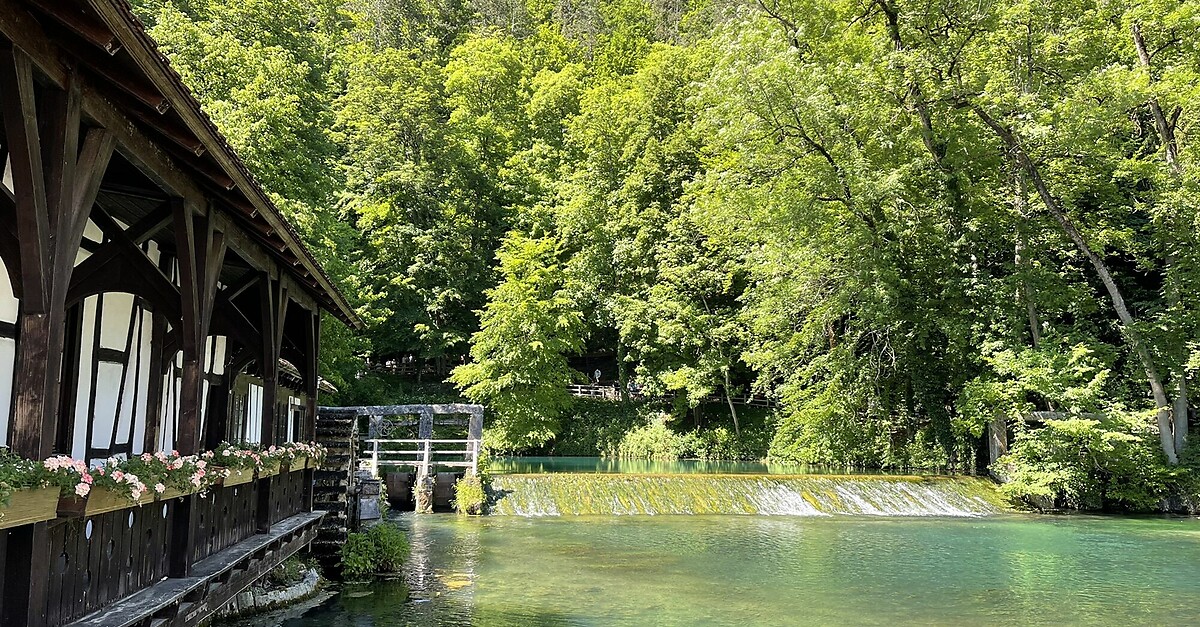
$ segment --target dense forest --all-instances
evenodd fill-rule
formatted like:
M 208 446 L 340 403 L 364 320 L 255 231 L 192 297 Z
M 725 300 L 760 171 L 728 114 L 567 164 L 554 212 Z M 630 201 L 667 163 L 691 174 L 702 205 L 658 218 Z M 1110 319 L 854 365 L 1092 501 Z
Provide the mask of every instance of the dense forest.
M 1080 507 L 1141 507 L 1196 488 L 1197 446 L 1186 446 L 1200 356 L 1200 146 L 1200 2 L 1187 1 L 849 0 L 134 0 L 148 30 L 371 326 L 362 336 L 328 322 L 322 372 L 349 397 L 371 401 L 362 361 L 407 357 L 457 364 L 450 382 L 492 410 L 489 438 L 497 449 L 527 449 L 609 428 L 610 409 L 580 404 L 565 387 L 586 380 L 571 361 L 584 353 L 612 355 L 619 387 L 675 399 L 653 412 L 639 406 L 612 420 L 623 426 L 605 444 L 653 456 L 659 446 L 683 455 L 690 437 L 733 443 L 727 450 L 785 461 L 868 467 L 983 468 L 987 425 L 1002 424 L 1017 435 L 1011 454 L 995 467 L 1018 496 Z M 684 414 L 711 397 L 769 393 L 780 408 L 696 433 Z

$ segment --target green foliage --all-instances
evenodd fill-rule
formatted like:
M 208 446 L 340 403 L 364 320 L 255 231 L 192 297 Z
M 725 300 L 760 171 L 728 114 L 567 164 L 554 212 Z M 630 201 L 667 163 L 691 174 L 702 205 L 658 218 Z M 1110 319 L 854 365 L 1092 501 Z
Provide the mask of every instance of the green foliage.
M 454 508 L 459 514 L 474 515 L 482 515 L 485 511 L 486 495 L 481 475 L 475 474 L 469 474 L 457 480 L 454 485 Z
M 20 490 L 46 487 L 52 485 L 60 487 L 65 491 L 76 486 L 73 481 L 63 482 L 54 474 L 49 472 L 41 463 L 25 459 L 12 453 L 6 449 L 0 449 L 0 506 L 7 506 L 13 492 Z
M 371 326 L 365 339 L 328 324 L 320 368 L 346 398 L 367 403 L 391 394 L 379 378 L 358 378 L 363 356 L 470 360 L 451 379 L 464 395 L 493 409 L 486 438 L 495 449 L 614 454 L 624 439 L 638 455 L 746 456 L 761 450 L 769 432 L 771 458 L 833 465 L 974 469 L 985 424 L 1044 410 L 1075 417 L 1170 407 L 1178 391 L 1200 388 L 1200 239 L 1200 153 L 1192 141 L 1200 106 L 1196 9 L 1191 3 L 1001 2 L 927 7 L 918 3 L 829 1 L 734 5 L 605 0 L 592 4 L 486 2 L 139 0 L 135 5 L 187 81 Z M 639 408 L 597 411 L 567 397 L 564 386 L 579 379 L 567 359 L 580 353 L 614 355 L 619 383 L 679 398 L 679 411 L 750 391 L 775 393 L 784 406 L 769 427 L 744 414 L 685 436 L 680 424 L 649 426 Z M 1188 420 L 1164 411 L 1155 425 L 1164 455 L 1179 455 Z M 1136 29 L 1152 54 L 1147 68 L 1137 51 Z
M 409 554 L 409 544 L 403 532 L 397 527 L 386 522 L 380 522 L 366 531 L 349 534 L 341 552 L 341 564 L 343 576 L 348 579 L 360 579 L 382 573 L 398 572 Z
M 693 456 L 698 446 L 697 438 L 691 434 L 678 434 L 661 421 L 654 421 L 653 423 L 636 428 L 625 434 L 618 446 L 619 457 L 630 459 L 653 460 L 668 461 L 682 459 Z
M 466 401 L 456 388 L 449 384 L 438 382 L 415 382 L 409 377 L 382 372 L 366 372 L 339 389 L 335 395 L 321 397 L 323 403 L 340 406 L 417 404 L 426 403 L 461 403 Z
M 723 426 L 702 429 L 696 432 L 698 440 L 695 456 L 700 459 L 708 461 L 747 460 L 759 460 L 764 459 L 773 435 L 772 425 L 754 425 L 748 428 L 743 427 L 737 435 L 729 427 Z
M 1153 511 L 1172 493 L 1173 477 L 1156 449 L 1157 439 L 1146 419 L 1123 418 L 1106 421 L 1077 419 L 1047 421 L 1044 427 L 1021 434 L 1013 445 L 1011 453 L 998 461 L 995 469 L 1009 478 L 1001 488 L 1004 494 L 1021 503 L 1042 509 L 1065 508 L 1069 509 Z
M 500 431 L 512 441 L 527 445 L 541 444 L 553 435 L 559 414 L 572 403 L 566 386 L 583 378 L 567 364 L 566 355 L 577 352 L 582 348 L 583 318 L 564 290 L 563 267 L 555 261 L 559 253 L 556 242 L 546 239 L 531 239 L 511 233 L 498 254 L 503 282 L 489 293 L 489 302 L 481 317 L 481 330 L 472 337 L 472 363 L 456 368 L 450 379 L 473 401 L 487 404 L 495 412 L 491 427 Z
M 654 404 L 639 402 L 624 403 L 597 399 L 574 398 L 571 407 L 560 419 L 561 426 L 553 441 L 547 445 L 546 454 L 567 456 L 592 456 L 617 457 L 619 444 L 626 433 L 635 428 L 648 423 L 662 408 Z

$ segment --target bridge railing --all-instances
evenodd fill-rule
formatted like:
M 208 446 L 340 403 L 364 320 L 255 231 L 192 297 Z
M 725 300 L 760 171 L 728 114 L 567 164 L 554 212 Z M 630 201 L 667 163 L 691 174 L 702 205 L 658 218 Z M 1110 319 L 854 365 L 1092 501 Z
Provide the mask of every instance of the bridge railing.
M 578 397 L 611 400 L 617 400 L 621 398 L 620 391 L 616 384 L 572 384 L 567 386 L 567 391 L 572 395 Z M 754 394 L 744 393 L 728 398 L 719 394 L 713 394 L 703 400 L 709 403 L 719 403 L 723 404 L 730 401 L 736 405 L 770 408 L 778 407 L 779 403 L 776 398 L 762 394 Z M 637 399 L 652 398 L 641 390 L 629 390 L 630 398 Z M 657 396 L 654 398 L 670 399 L 675 397 L 675 392 L 668 392 Z
M 419 475 L 428 475 L 433 468 L 438 466 L 469 469 L 472 474 L 477 473 L 481 442 L 479 439 L 434 439 L 430 438 L 398 439 L 370 438 L 363 441 L 370 448 L 367 460 L 372 474 L 379 477 L 381 467 L 411 467 L 417 470 Z

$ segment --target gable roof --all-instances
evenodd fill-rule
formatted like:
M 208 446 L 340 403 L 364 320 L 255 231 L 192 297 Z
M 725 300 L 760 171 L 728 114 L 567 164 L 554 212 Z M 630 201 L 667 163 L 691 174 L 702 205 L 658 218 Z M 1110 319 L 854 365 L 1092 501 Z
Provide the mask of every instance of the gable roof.
M 351 327 L 363 328 L 359 317 L 283 216 L 168 61 L 126 0 L 64 0 L 57 2 L 30 2 L 30 15 L 70 57 L 88 70 L 89 77 L 111 89 L 100 95 L 112 99 L 115 107 L 150 137 L 156 138 L 173 164 L 190 175 L 210 197 L 232 210 L 226 212 L 287 272 L 314 295 L 321 305 Z

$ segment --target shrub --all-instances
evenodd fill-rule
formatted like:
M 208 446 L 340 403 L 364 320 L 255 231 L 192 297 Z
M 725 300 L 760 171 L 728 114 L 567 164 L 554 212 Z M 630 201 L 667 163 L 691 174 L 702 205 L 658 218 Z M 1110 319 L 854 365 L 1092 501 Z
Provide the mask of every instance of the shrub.
M 380 573 L 398 572 L 409 552 L 409 547 L 406 537 L 400 529 L 393 525 L 384 522 L 373 526 L 365 532 L 349 534 L 341 552 L 341 563 L 343 576 L 349 579 L 357 579 Z
M 820 392 L 797 399 L 789 399 L 770 447 L 769 455 L 772 460 L 785 463 L 820 464 L 842 467 L 884 467 L 889 465 L 889 445 L 887 426 L 883 421 L 874 419 L 867 413 L 861 398 L 852 395 L 840 386 L 829 384 Z
M 665 461 L 676 460 L 692 456 L 699 447 L 699 440 L 694 434 L 682 435 L 675 432 L 660 421 L 628 431 L 619 443 L 618 452 L 621 458 Z
M 620 441 L 628 431 L 651 422 L 658 413 L 662 404 L 640 401 L 625 402 L 613 400 L 577 398 L 561 420 L 561 428 L 550 445 L 547 452 L 553 455 L 614 456 L 618 454 Z
M 1010 453 L 996 462 L 992 469 L 1009 479 L 1000 490 L 1017 502 L 1040 509 L 1054 509 L 1146 511 L 1156 509 L 1162 500 L 1177 490 L 1176 473 L 1166 467 L 1156 446 L 1157 436 L 1142 419 L 1119 418 L 1102 421 L 1086 419 L 1049 420 L 1042 428 L 1030 430 L 1018 435 Z
M 725 460 L 759 460 L 765 457 L 773 435 L 769 425 L 748 425 L 742 428 L 739 436 L 726 426 L 703 429 L 697 432 L 698 447 L 695 453 L 698 458 L 708 461 Z
M 454 486 L 455 497 L 454 502 L 454 507 L 460 514 L 475 515 L 483 515 L 486 496 L 480 475 L 468 474 L 458 480 Z

